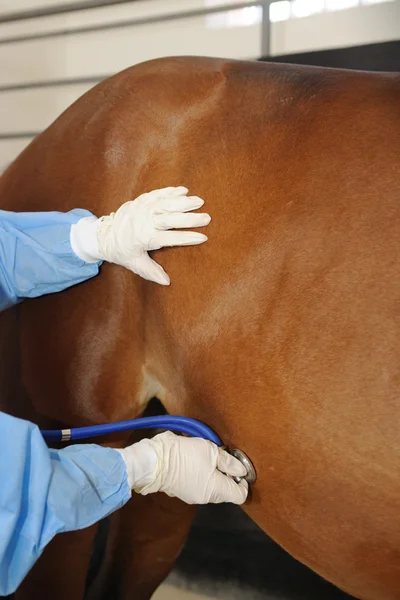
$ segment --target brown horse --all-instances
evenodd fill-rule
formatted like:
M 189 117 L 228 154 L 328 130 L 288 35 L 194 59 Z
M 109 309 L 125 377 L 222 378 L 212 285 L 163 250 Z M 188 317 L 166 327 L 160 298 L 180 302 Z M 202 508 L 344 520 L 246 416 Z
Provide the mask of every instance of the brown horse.
M 62 294 L 29 302 L 1 317 L 8 359 L 0 375 L 5 409 L 45 424 L 76 426 L 131 418 L 141 414 L 152 397 L 158 397 L 169 412 L 202 419 L 217 431 L 227 445 L 242 448 L 254 462 L 259 476 L 245 510 L 265 531 L 295 557 L 338 586 L 362 600 L 400 600 L 400 277 L 399 273 L 400 207 L 398 164 L 400 153 L 400 83 L 399 76 L 202 58 L 172 58 L 140 64 L 98 85 L 74 104 L 19 156 L 0 179 L 1 207 L 14 210 L 65 210 L 82 206 L 101 216 L 141 193 L 158 187 L 184 185 L 204 199 L 213 219 L 207 231 L 210 241 L 200 248 L 170 249 L 156 255 L 171 276 L 172 286 L 166 289 L 143 280 L 121 268 L 104 265 L 101 276 Z M 163 496 L 134 498 L 113 520 L 103 567 L 88 597 L 148 599 L 172 565 L 190 526 L 193 509 Z M 85 531 L 57 537 L 22 586 L 17 597 L 81 600 L 95 527 Z

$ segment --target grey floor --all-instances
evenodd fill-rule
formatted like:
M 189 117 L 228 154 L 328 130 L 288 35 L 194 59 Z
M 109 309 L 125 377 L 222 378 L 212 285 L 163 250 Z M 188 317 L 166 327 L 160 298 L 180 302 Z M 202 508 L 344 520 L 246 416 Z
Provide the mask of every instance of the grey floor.
M 164 584 L 157 591 L 153 596 L 152 600 L 214 600 L 213 598 L 188 591 L 179 588 L 175 586 Z

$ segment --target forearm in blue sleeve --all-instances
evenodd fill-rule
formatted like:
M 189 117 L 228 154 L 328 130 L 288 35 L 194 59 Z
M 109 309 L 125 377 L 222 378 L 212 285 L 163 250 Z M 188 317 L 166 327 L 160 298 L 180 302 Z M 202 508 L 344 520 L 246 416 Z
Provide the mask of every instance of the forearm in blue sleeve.
M 34 424 L 0 413 L 0 596 L 13 593 L 39 557 L 45 547 L 57 533 L 81 529 L 91 525 L 124 505 L 132 495 L 128 484 L 125 464 L 120 454 L 114 450 L 91 444 L 71 446 L 61 451 L 48 449 L 38 428 Z
M 84 217 L 93 215 L 88 210 L 76 209 L 66 213 L 55 212 L 19 213 L 0 210 L 0 311 L 5 309 L 27 297 L 31 298 L 50 293 L 58 292 L 97 275 L 101 263 L 88 263 L 80 259 L 72 250 L 70 240 L 70 227 Z

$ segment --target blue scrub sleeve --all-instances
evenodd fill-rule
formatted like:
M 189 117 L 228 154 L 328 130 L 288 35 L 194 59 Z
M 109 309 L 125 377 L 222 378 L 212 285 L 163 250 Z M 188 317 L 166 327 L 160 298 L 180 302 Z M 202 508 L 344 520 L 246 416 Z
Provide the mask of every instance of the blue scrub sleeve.
M 55 212 L 18 213 L 0 210 L 0 312 L 25 298 L 31 298 L 60 291 L 97 275 L 101 261 L 97 263 L 88 263 L 79 258 L 73 251 L 70 242 L 70 227 L 82 218 L 88 216 L 93 216 L 91 212 L 81 209 L 74 209 L 67 213 Z
M 92 444 L 71 446 L 61 451 L 49 449 L 36 425 L 0 412 L 0 596 L 13 593 L 51 540 L 58 533 L 81 529 L 89 526 L 123 506 L 131 496 L 125 464 L 121 456 L 117 451 Z

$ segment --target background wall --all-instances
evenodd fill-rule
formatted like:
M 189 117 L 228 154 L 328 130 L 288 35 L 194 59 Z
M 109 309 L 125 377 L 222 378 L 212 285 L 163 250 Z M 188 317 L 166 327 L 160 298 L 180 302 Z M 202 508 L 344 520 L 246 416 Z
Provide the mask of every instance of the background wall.
M 259 12 L 249 21 L 254 24 L 239 26 L 226 26 L 226 17 L 187 16 L 180 19 L 134 25 L 133 20 L 179 14 L 217 4 L 230 4 L 235 0 L 145 0 L 107 7 L 13 22 L 1 22 L 8 13 L 57 5 L 56 0 L 1 0 L 0 8 L 0 170 L 14 158 L 36 134 L 53 121 L 57 115 L 101 78 L 141 61 L 165 55 L 193 54 L 249 59 L 259 58 L 262 53 L 261 42 L 262 26 Z M 400 0 L 388 0 L 379 3 L 296 18 L 271 24 L 270 54 L 274 55 L 400 39 Z M 343 0 L 336 0 L 338 9 Z M 70 5 L 80 0 L 69 0 Z M 94 26 L 101 29 L 91 31 Z

